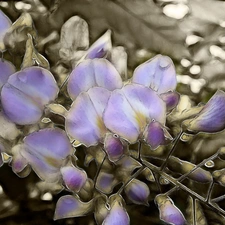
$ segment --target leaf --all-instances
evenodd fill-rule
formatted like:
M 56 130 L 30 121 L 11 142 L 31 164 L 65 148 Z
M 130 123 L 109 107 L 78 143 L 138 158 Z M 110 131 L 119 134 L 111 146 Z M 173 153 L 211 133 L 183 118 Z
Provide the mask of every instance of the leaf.
M 94 205 L 92 200 L 86 203 L 79 200 L 77 197 L 69 195 L 65 195 L 67 196 L 63 196 L 58 200 L 55 211 L 54 220 L 56 220 L 66 218 L 77 217 L 84 216 L 93 210 Z

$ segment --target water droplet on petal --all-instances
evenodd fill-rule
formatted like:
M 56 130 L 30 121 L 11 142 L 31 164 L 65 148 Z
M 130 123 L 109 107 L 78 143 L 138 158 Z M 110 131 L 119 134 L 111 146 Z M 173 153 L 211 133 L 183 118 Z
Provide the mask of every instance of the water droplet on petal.
M 211 160 L 210 160 L 205 163 L 205 167 L 209 168 L 213 168 L 215 165 L 215 163 Z

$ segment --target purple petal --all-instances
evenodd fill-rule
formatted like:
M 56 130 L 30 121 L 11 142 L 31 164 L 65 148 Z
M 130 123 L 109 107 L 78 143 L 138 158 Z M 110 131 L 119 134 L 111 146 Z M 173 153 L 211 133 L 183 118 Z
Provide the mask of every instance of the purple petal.
M 56 207 L 54 218 L 54 220 L 59 220 L 57 219 L 76 217 L 85 216 L 86 214 L 90 212 L 93 207 L 93 201 L 87 202 L 88 203 L 82 202 L 73 196 L 67 195 L 66 196 L 62 196 L 58 201 Z
M 96 59 L 92 60 L 86 60 L 80 63 L 72 72 L 68 81 L 68 84 L 67 89 L 69 94 L 72 99 L 75 99 L 81 92 L 89 90 L 91 88 L 96 86 L 103 87 L 111 91 L 115 89 L 123 87 L 122 86 L 122 80 L 119 74 L 112 64 L 108 61 L 105 59 Z
M 141 84 L 147 87 L 151 88 L 160 94 L 175 90 L 177 82 L 176 79 L 176 72 L 172 61 L 169 57 L 160 55 L 158 55 L 143 64 L 142 64 L 135 69 L 132 81 L 135 83 Z
M 113 91 L 109 100 L 106 108 L 103 117 L 106 127 L 114 133 L 115 133 L 127 140 L 131 143 L 135 143 L 144 130 L 149 120 L 154 119 L 164 124 L 165 122 L 165 117 L 166 113 L 165 104 L 159 96 L 152 90 L 141 85 L 135 84 L 127 85 L 122 88 L 123 89 Z
M 68 138 L 63 130 L 56 128 L 53 129 L 49 128 L 48 129 L 44 129 L 33 133 L 25 137 L 24 141 L 25 149 L 21 152 L 22 156 L 26 159 L 40 178 L 49 182 L 53 182 L 59 179 L 60 169 L 62 165 L 64 160 L 67 156 L 71 154 L 72 148 Z
M 144 134 L 144 138 L 146 142 L 150 145 L 152 150 L 156 149 L 159 145 L 162 145 L 166 143 L 167 139 L 173 139 L 170 137 L 165 137 L 165 134 L 164 129 L 161 124 L 156 121 L 152 121 L 148 126 L 145 131 Z
M 102 192 L 106 194 L 108 194 L 112 192 L 115 185 L 119 183 L 118 182 L 114 175 L 110 173 L 102 172 L 100 172 L 97 179 L 96 184 L 96 188 Z
M 111 37 L 111 31 L 109 30 L 103 35 L 95 42 L 93 44 L 88 50 L 86 56 L 86 58 L 91 59 L 97 58 L 101 58 L 106 57 L 108 53 L 111 49 L 112 48 Z
M 11 85 L 7 83 L 3 86 L 1 93 L 1 101 L 3 110 L 6 116 L 13 122 L 22 125 L 33 124 L 37 122 L 38 122 L 42 115 L 43 111 L 43 106 L 38 105 L 37 103 L 33 101 L 30 97 L 19 90 L 15 88 Z
M 169 224 L 178 225 L 185 225 L 186 223 L 186 221 L 183 215 L 179 209 L 175 206 L 171 198 L 167 197 L 169 196 L 157 195 L 155 201 L 156 199 L 156 203 L 157 202 L 160 214 L 160 219 Z
M 62 177 L 68 189 L 75 192 L 79 192 L 81 188 L 82 188 L 85 183 L 87 179 L 87 176 L 85 172 L 84 171 L 77 168 L 73 166 L 65 166 L 60 169 L 61 171 Z
M 0 60 L 0 90 L 2 86 L 6 83 L 8 79 L 11 74 L 15 73 L 16 69 L 14 65 L 10 62 L 5 60 Z
M 87 146 L 96 145 L 104 136 L 106 132 L 106 129 L 102 119 L 102 114 L 107 102 L 110 95 L 109 91 L 103 88 L 98 87 L 94 87 L 87 92 L 84 92 L 79 95 L 73 103 L 70 109 L 66 118 L 66 130 L 70 136 Z
M 169 92 L 165 93 L 160 95 L 160 96 L 166 104 L 167 110 L 168 111 L 170 111 L 178 105 L 180 98 L 180 97 L 179 93 L 175 92 Z
M 190 122 L 187 129 L 191 131 L 204 132 L 212 133 L 222 131 L 225 127 L 225 93 L 219 89 L 212 97 L 203 108 L 202 111 L 200 111 L 199 115 Z
M 8 79 L 8 83 L 25 94 L 29 96 L 36 102 L 41 105 L 43 105 L 47 104 L 55 99 L 58 93 L 59 88 L 58 90 L 57 84 L 52 74 L 47 70 L 43 68 L 33 66 L 35 67 L 32 67 L 26 68 L 14 74 Z
M 116 201 L 115 201 L 111 208 L 110 212 L 109 213 L 103 222 L 102 225 L 129 225 L 130 223 L 129 215 L 128 214 L 124 208 Z
M 20 154 L 15 155 L 13 157 L 12 164 L 12 168 L 13 172 L 17 174 L 23 171 L 28 164 L 27 160 Z
M 5 35 L 10 27 L 11 27 L 12 23 L 10 19 L 0 10 L 0 50 L 3 50 L 4 48 L 3 40 Z
M 128 197 L 133 203 L 137 204 L 141 204 L 148 205 L 148 199 L 150 192 L 148 187 L 145 183 L 140 181 L 136 179 L 133 179 L 125 188 L 125 192 Z
M 124 146 L 122 142 L 119 138 L 120 137 L 115 137 L 115 135 L 111 134 L 107 134 L 106 138 L 105 136 L 104 148 L 108 155 L 109 160 L 113 162 L 117 161 L 121 158 L 124 153 Z

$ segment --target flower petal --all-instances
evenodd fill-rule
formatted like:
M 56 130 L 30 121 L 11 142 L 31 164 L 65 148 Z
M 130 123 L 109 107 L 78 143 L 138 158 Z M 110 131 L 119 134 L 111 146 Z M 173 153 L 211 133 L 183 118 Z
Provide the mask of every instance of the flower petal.
M 0 60 L 0 90 L 2 86 L 6 83 L 8 79 L 11 74 L 15 73 L 16 69 L 14 65 L 10 62 L 5 60 Z
M 160 94 L 175 90 L 177 82 L 176 79 L 176 72 L 172 61 L 169 57 L 160 55 L 158 55 L 143 64 L 142 64 L 135 69 L 133 77 L 132 82 L 144 85 L 151 88 Z
M 110 95 L 109 91 L 103 88 L 98 87 L 94 87 L 87 92 L 84 92 L 79 95 L 73 103 L 70 109 L 66 118 L 66 129 L 67 133 L 75 139 L 87 146 L 96 145 L 103 137 L 105 135 L 106 129 L 102 119 L 102 114 L 107 102 Z
M 68 138 L 63 130 L 56 128 L 53 129 L 49 128 L 47 129 L 40 130 L 29 135 L 25 137 L 24 142 L 25 148 L 21 152 L 22 156 L 26 159 L 40 178 L 49 182 L 53 182 L 59 180 L 60 168 L 63 164 L 63 160 L 72 153 L 72 147 Z
M 187 129 L 191 131 L 204 132 L 212 133 L 222 131 L 225 127 L 225 93 L 219 89 L 212 97 L 207 103 L 196 117 L 189 124 L 187 128 Z
M 154 150 L 160 145 L 166 144 L 167 140 L 171 140 L 173 138 L 170 136 L 167 136 L 166 138 L 165 134 L 167 134 L 169 135 L 168 132 L 165 132 L 164 129 L 161 124 L 156 121 L 152 121 L 148 126 L 145 131 L 144 134 L 144 138 L 146 142 L 150 145 L 152 150 Z
M 111 37 L 111 31 L 109 30 L 104 34 L 95 42 L 93 44 L 88 50 L 85 58 L 92 59 L 97 58 L 101 58 L 106 57 L 108 53 L 111 49 L 112 48 Z
M 145 183 L 140 181 L 136 179 L 133 179 L 125 188 L 125 192 L 127 196 L 133 203 L 137 204 L 141 204 L 148 205 L 148 199 L 150 192 L 148 187 Z
M 43 106 L 38 105 L 37 103 L 33 101 L 30 97 L 19 90 L 15 88 L 11 85 L 7 83 L 3 86 L 1 93 L 1 101 L 4 113 L 11 121 L 17 124 L 23 125 L 32 124 L 38 122 L 42 115 L 43 111 Z
M 112 64 L 108 61 L 105 59 L 96 59 L 92 60 L 86 60 L 80 63 L 72 72 L 68 81 L 68 84 L 67 89 L 69 94 L 72 99 L 75 99 L 81 92 L 89 90 L 91 88 L 96 86 L 103 87 L 111 91 L 115 89 L 123 87 L 122 86 L 122 80 L 119 74 Z
M 5 35 L 10 27 L 11 27 L 12 23 L 10 19 L 0 10 L 0 49 L 1 51 L 4 50 L 4 45 L 3 40 Z
M 180 97 L 179 93 L 175 92 L 166 92 L 168 93 L 164 93 L 160 95 L 160 96 L 166 104 L 167 110 L 168 111 L 170 111 L 178 105 L 180 98 Z
M 144 130 L 146 126 L 150 120 L 154 119 L 164 124 L 165 122 L 166 109 L 165 104 L 159 96 L 152 90 L 141 85 L 135 84 L 127 85 L 122 88 L 123 89 L 113 91 L 106 107 L 103 117 L 106 127 L 114 133 L 115 133 L 127 140 L 131 143 L 135 143 L 140 135 Z
M 93 200 L 90 201 L 86 203 L 79 200 L 75 197 L 68 195 L 64 196 L 63 196 L 58 200 L 55 211 L 54 220 L 65 218 L 77 217 L 84 216 L 92 210 L 93 206 Z
M 120 137 L 114 137 L 116 136 L 110 133 L 106 135 L 104 143 L 104 148 L 106 152 L 108 155 L 109 160 L 113 162 L 117 161 L 121 158 L 124 153 L 124 146 L 122 142 L 119 138 Z
M 80 190 L 84 185 L 87 179 L 87 175 L 84 171 L 77 168 L 73 166 L 65 166 L 60 169 L 64 182 L 68 188 L 70 190 L 75 192 L 79 192 Z
M 102 225 L 129 225 L 130 223 L 129 215 L 128 214 L 124 208 L 118 203 L 120 202 L 115 201 L 113 204 L 109 213 L 103 222 Z
M 158 206 L 160 214 L 160 219 L 169 224 L 176 225 L 185 225 L 186 223 L 186 221 L 183 215 L 179 209 L 175 206 L 171 198 L 167 196 L 161 194 L 156 196 L 155 200 Z
M 14 74 L 8 79 L 8 83 L 25 94 L 29 96 L 35 101 L 41 105 L 43 105 L 47 104 L 55 99 L 58 93 L 59 88 L 58 90 L 57 84 L 52 74 L 47 70 L 43 68 L 34 66 L 33 67 L 29 67 L 22 70 Z

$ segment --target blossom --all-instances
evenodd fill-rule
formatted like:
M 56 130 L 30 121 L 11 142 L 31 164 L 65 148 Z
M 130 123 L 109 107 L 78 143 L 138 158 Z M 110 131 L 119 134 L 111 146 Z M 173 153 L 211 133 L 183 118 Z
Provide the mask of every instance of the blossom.
M 215 93 L 203 108 L 195 118 L 188 123 L 187 128 L 190 131 L 199 132 L 203 132 L 212 133 L 222 131 L 225 127 L 225 93 L 220 90 Z
M 110 91 L 111 91 L 117 88 L 121 88 L 122 86 L 122 80 L 119 74 L 115 68 L 110 62 L 105 59 L 87 59 L 78 64 L 72 72 L 69 77 L 67 89 L 71 99 L 75 100 L 76 98 L 81 92 L 86 91 L 93 87 L 101 87 L 105 88 Z
M 2 107 L 5 114 L 11 121 L 17 124 L 24 125 L 37 123 L 42 116 L 45 105 L 48 104 L 55 99 L 58 93 L 58 89 L 57 84 L 52 74 L 47 70 L 43 68 L 34 66 L 35 67 L 29 67 L 22 70 L 11 75 L 8 80 L 4 85 L 1 92 L 1 97 Z
M 166 103 L 167 105 L 168 110 L 172 109 L 173 108 L 178 104 L 179 100 L 179 95 L 175 90 L 177 82 L 176 77 L 176 73 L 175 68 L 172 61 L 169 57 L 160 55 L 158 55 L 153 58 L 142 64 L 135 69 L 132 80 L 133 83 L 141 84 L 152 89 L 158 93 Z
M 157 133 L 164 127 L 166 118 L 166 106 L 163 100 L 158 96 L 156 92 L 142 85 L 136 84 L 127 84 L 123 88 L 114 90 L 111 95 L 109 99 L 105 110 L 103 115 L 103 119 L 106 126 L 111 132 L 117 134 L 121 137 L 126 140 L 130 143 L 134 143 L 145 134 L 145 139 L 147 143 L 156 147 L 160 144 L 164 142 L 166 138 L 164 135 L 160 137 L 160 139 L 157 144 L 153 143 L 155 141 L 153 137 Z M 149 130 L 149 125 L 152 121 L 156 121 L 161 125 Z

